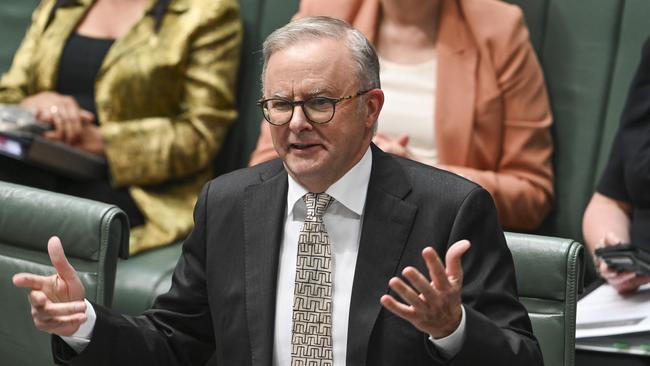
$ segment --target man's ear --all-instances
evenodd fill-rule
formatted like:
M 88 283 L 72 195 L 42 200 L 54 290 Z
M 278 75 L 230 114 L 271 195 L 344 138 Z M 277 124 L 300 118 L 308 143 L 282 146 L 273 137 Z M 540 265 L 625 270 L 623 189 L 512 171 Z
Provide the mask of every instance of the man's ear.
M 370 128 L 377 120 L 384 103 L 384 92 L 380 89 L 372 89 L 365 94 L 366 114 L 366 125 Z

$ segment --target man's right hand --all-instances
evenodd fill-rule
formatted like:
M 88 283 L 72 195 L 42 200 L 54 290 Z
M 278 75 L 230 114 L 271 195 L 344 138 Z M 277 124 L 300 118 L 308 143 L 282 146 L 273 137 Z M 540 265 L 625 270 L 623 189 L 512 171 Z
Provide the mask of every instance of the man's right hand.
M 35 326 L 40 330 L 61 336 L 72 336 L 86 320 L 85 290 L 75 270 L 70 264 L 65 256 L 61 242 L 58 237 L 51 237 L 48 242 L 48 252 L 52 263 L 57 273 L 50 276 L 42 276 L 29 273 L 21 273 L 14 275 L 13 282 L 15 286 L 30 289 L 28 299 L 31 305 L 31 312 Z

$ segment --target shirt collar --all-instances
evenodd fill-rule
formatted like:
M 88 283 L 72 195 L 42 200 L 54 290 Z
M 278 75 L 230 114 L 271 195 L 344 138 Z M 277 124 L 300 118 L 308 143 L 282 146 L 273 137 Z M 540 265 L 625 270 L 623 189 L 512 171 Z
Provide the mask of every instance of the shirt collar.
M 351 211 L 360 216 L 362 215 L 366 199 L 372 164 L 372 153 L 370 147 L 357 164 L 350 169 L 346 174 L 328 188 L 325 192 L 341 204 Z M 291 214 L 296 204 L 308 191 L 288 174 L 287 214 Z

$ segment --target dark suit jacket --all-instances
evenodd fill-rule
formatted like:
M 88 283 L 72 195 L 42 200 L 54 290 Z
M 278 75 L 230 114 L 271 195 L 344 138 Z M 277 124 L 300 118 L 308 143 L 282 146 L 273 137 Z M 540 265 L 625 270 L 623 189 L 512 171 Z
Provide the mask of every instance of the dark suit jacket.
M 347 365 L 521 365 L 530 366 L 542 364 L 540 351 L 524 308 L 518 301 L 512 259 L 497 221 L 496 209 L 488 193 L 477 185 L 450 173 L 386 154 L 373 146 L 373 162 L 366 203 L 350 308 L 347 354 Z M 54 353 L 59 362 L 74 365 L 201 365 L 214 352 L 220 366 L 271 365 L 272 353 L 278 256 L 286 207 L 287 175 L 279 159 L 217 178 L 205 186 L 195 209 L 195 228 L 184 244 L 183 253 L 176 268 L 170 292 L 158 298 L 153 309 L 138 317 L 121 316 L 99 306 L 95 306 L 98 317 L 92 340 L 81 354 L 67 361 L 74 353 L 59 339 L 54 339 Z M 424 247 L 432 245 L 443 258 L 449 245 L 461 239 L 469 239 L 473 245 L 463 258 L 464 277 L 463 300 L 466 311 L 466 338 L 461 351 L 447 363 L 441 360 L 425 336 L 410 324 L 381 307 L 378 299 L 389 291 L 388 280 L 410 264 L 428 274 L 420 253 Z

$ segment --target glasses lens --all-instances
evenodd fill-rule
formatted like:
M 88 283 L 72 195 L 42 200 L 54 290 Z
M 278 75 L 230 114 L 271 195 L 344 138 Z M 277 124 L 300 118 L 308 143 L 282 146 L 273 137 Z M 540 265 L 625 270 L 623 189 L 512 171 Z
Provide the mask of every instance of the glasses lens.
M 333 118 L 334 110 L 334 102 L 332 99 L 323 97 L 315 97 L 305 101 L 304 108 L 308 118 L 312 121 L 316 123 L 324 123 L 329 121 Z
M 263 110 L 265 117 L 270 123 L 275 124 L 283 124 L 287 122 L 291 119 L 293 108 L 292 102 L 286 100 L 280 99 L 272 99 L 266 101 L 263 105 Z

